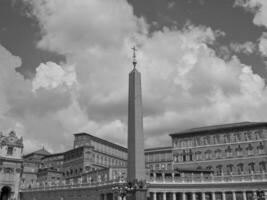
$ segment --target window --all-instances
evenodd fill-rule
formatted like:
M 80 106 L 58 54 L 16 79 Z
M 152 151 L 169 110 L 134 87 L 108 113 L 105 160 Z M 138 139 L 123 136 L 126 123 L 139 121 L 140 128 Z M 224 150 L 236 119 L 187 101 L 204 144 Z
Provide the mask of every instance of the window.
M 234 136 L 234 141 L 236 142 L 240 142 L 241 141 L 241 137 L 240 133 L 235 133 Z
M 228 157 L 232 157 L 232 150 L 230 146 L 228 146 L 226 150 L 225 150 L 227 158 Z
M 186 154 L 184 149 L 183 151 L 182 158 L 185 163 L 186 160 Z
M 254 155 L 253 154 L 253 148 L 251 144 L 248 144 L 250 145 L 246 148 L 248 156 Z
M 242 149 L 240 145 L 237 145 L 239 146 L 235 149 L 236 151 L 236 155 L 239 157 L 243 155 Z
M 211 150 L 207 150 L 205 153 L 205 159 L 209 160 L 210 158 L 211 160 L 212 155 L 211 157 L 212 153 L 211 155 Z
M 218 149 L 216 150 L 215 151 L 215 158 L 217 159 L 221 158 L 221 151 L 222 150 Z
M 237 172 L 238 174 L 242 174 L 244 169 L 244 164 L 243 163 L 239 163 L 237 166 Z
M 259 163 L 260 172 L 266 172 L 266 163 L 263 161 Z
M 222 165 L 218 165 L 217 167 L 216 165 L 216 174 L 218 175 L 222 175 Z
M 7 151 L 7 155 L 13 155 L 13 147 L 8 147 Z
M 250 141 L 252 138 L 251 137 L 251 133 L 250 132 L 246 132 L 245 135 L 245 139 L 246 141 Z
M 230 137 L 227 133 L 225 136 L 224 134 L 224 141 L 225 143 L 229 143 L 230 141 Z
M 190 148 L 189 155 L 189 161 L 193 161 L 193 157 L 192 150 Z
M 256 130 L 255 133 L 255 139 L 258 140 L 262 139 L 262 130 Z
M 219 135 L 212 136 L 214 137 L 214 144 L 218 144 L 220 139 Z
M 212 171 L 212 166 L 207 166 L 206 169 L 210 171 Z
M 229 175 L 231 175 L 233 171 L 233 165 L 231 164 L 226 166 L 228 176 Z
M 204 145 L 209 145 L 210 144 L 210 140 L 209 136 L 205 136 L 207 137 L 204 137 Z
M 255 163 L 249 163 L 248 165 L 249 169 L 249 173 L 253 173 L 255 170 Z
M 264 147 L 262 143 L 260 143 L 258 147 L 257 146 L 258 154 L 264 154 Z
M 202 159 L 201 152 L 199 151 L 195 153 L 196 157 L 196 160 L 201 160 Z

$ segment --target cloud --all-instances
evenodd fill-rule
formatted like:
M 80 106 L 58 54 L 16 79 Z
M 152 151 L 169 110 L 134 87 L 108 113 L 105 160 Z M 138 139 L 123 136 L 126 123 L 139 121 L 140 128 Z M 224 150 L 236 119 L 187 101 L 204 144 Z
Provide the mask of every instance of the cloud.
M 266 28 L 267 28 L 267 1 L 263 0 L 236 0 L 235 2 L 235 6 L 240 6 L 248 10 L 254 14 L 253 23 L 258 26 L 262 26 Z M 267 50 L 267 45 L 266 38 L 267 32 L 266 32 L 262 34 L 262 35 L 259 39 L 258 47 L 260 52 L 263 55 L 261 56 L 267 57 L 267 53 L 266 48 Z
M 71 88 L 73 85 L 77 84 L 76 75 L 74 66 L 66 66 L 63 68 L 55 63 L 51 62 L 47 62 L 46 64 L 42 63 L 37 67 L 35 77 L 32 82 L 33 86 L 33 91 L 35 91 L 40 88 L 44 88 L 48 90 L 60 87 L 60 86 L 65 87 Z
M 233 52 L 238 53 L 242 53 L 248 55 L 253 54 L 256 50 L 256 44 L 252 43 L 254 42 L 248 41 L 244 43 L 235 43 L 237 42 L 230 43 L 230 48 Z
M 14 71 L 14 67 L 20 65 L 19 59 L 7 53 L 9 58 L 0 61 L 5 67 L 2 73 L 8 73 L 2 85 L 8 85 L 0 90 L 4 95 L 0 102 L 4 105 L 1 117 L 8 122 L 15 122 L 8 127 L 18 127 L 25 138 L 35 144 L 30 149 L 44 145 L 55 151 L 61 151 L 72 147 L 73 133 L 84 131 L 121 144 L 126 144 L 127 120 L 128 72 L 132 69 L 131 60 L 131 46 L 136 43 L 138 47 L 137 57 L 138 61 L 137 67 L 142 73 L 144 120 L 146 146 L 161 145 L 170 145 L 168 133 L 191 127 L 230 122 L 247 121 L 259 121 L 266 120 L 266 114 L 261 111 L 266 109 L 266 86 L 263 78 L 253 72 L 250 66 L 242 64 L 236 55 L 226 60 L 219 58 L 211 47 L 223 33 L 204 26 L 197 26 L 190 24 L 179 30 L 175 28 L 169 29 L 165 27 L 161 30 L 148 34 L 149 26 L 143 18 L 136 17 L 131 6 L 124 0 L 115 1 L 101 0 L 84 1 L 58 0 L 25 0 L 32 8 L 31 15 L 37 18 L 42 31 L 42 36 L 38 44 L 39 48 L 66 55 L 66 63 L 57 64 L 52 62 L 42 63 L 37 67 L 35 77 L 30 81 L 25 80 Z M 242 51 L 251 45 L 238 45 L 233 46 L 238 50 Z M 12 76 L 18 79 L 11 84 Z M 12 71 L 5 66 L 13 66 Z

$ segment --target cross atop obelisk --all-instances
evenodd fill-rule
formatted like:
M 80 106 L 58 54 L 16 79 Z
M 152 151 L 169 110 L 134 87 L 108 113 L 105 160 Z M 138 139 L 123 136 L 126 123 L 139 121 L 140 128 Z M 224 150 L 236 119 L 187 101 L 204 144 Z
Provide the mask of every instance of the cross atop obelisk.
M 130 72 L 129 77 L 129 86 L 128 109 L 128 174 L 127 174 L 129 183 L 135 180 L 145 180 L 145 168 L 144 145 L 143 123 L 142 104 L 141 80 L 141 73 L 135 68 L 137 63 L 136 58 L 136 48 L 135 46 L 132 48 L 133 52 L 133 61 L 134 69 Z
M 137 50 L 135 46 L 132 47 L 133 53 L 133 64 L 135 70 L 135 68 L 137 63 L 136 58 L 136 52 Z

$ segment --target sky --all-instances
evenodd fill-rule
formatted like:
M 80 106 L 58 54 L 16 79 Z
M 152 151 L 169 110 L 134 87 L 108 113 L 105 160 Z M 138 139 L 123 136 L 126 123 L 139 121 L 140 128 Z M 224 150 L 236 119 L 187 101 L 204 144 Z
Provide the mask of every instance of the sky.
M 27 153 L 43 147 L 52 152 L 60 152 L 72 148 L 73 133 L 86 132 L 126 147 L 127 127 L 128 75 L 132 68 L 132 46 L 137 45 L 137 68 L 142 74 L 142 82 L 145 146 L 150 147 L 171 146 L 169 134 L 194 127 L 245 121 L 267 121 L 267 91 L 266 87 L 267 67 L 267 0 L 183 0 L 179 1 L 167 0 L 76 0 L 0 0 L 0 126 L 5 135 L 12 130 L 24 139 L 24 152 Z

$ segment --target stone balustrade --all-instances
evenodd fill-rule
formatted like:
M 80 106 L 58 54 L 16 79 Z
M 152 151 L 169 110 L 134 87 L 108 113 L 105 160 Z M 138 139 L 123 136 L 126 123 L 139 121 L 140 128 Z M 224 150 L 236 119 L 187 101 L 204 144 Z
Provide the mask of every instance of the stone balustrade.
M 186 184 L 195 183 L 213 183 L 217 182 L 221 183 L 228 182 L 244 182 L 263 181 L 267 181 L 267 172 L 264 172 L 260 173 L 243 174 L 235 175 L 227 175 L 223 174 L 219 176 L 216 176 L 212 174 L 209 175 L 193 174 L 185 176 L 183 175 L 177 177 L 175 176 L 165 176 L 165 174 L 163 174 L 159 177 L 154 176 L 150 178 L 148 182 L 153 184 L 160 183 L 160 184 L 165 183 L 174 183 L 179 184 L 179 183 L 183 184 L 188 183 Z
M 218 176 L 212 175 L 201 175 L 193 174 L 189 176 L 184 176 L 174 177 L 176 176 L 168 177 L 164 177 L 164 175 L 161 177 L 153 177 L 148 180 L 148 184 L 161 184 L 165 183 L 172 184 L 199 184 L 204 183 L 202 184 L 213 183 L 227 183 L 231 182 L 235 183 L 242 182 L 267 182 L 267 173 L 266 172 L 262 173 L 249 174 L 231 175 L 224 175 Z M 71 182 L 67 183 L 63 181 L 51 182 L 42 185 L 38 184 L 34 184 L 30 186 L 25 187 L 21 187 L 21 191 L 25 191 L 52 190 L 66 189 L 81 188 L 86 188 L 104 186 L 121 183 L 122 184 L 127 182 L 124 179 L 116 180 L 105 181 L 99 182 L 93 182 L 87 181 L 83 182 L 79 181 L 76 183 Z

